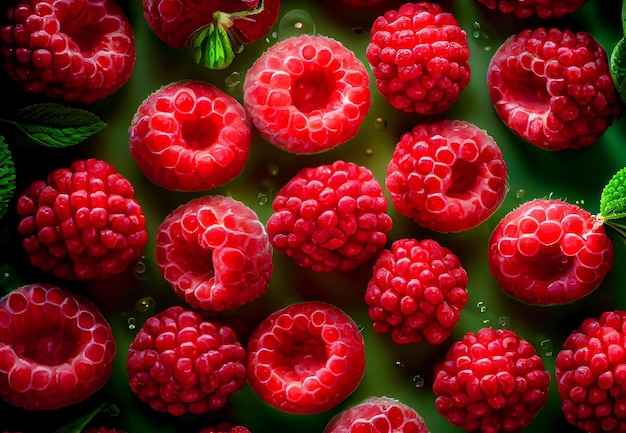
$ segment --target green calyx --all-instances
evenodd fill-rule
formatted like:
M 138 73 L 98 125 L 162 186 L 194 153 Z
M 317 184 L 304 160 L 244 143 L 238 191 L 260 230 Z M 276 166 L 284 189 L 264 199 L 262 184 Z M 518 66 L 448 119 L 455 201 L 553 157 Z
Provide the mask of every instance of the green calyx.
M 250 16 L 262 12 L 264 8 L 262 0 L 257 8 L 238 12 L 227 13 L 218 11 L 213 14 L 213 22 L 201 28 L 192 35 L 189 43 L 191 54 L 195 62 L 204 67 L 215 70 L 227 68 L 232 62 L 237 54 L 243 50 L 243 46 L 234 34 L 232 30 L 233 23 L 239 19 L 245 19 Z
M 604 223 L 619 232 L 622 237 L 626 240 L 626 167 L 618 171 L 610 180 L 603 190 L 601 195 L 600 204 L 600 217 Z
M 609 62 L 610 72 L 616 88 L 622 100 L 626 102 L 626 0 L 623 0 L 621 15 L 623 33 L 622 37 L 614 47 L 609 56 Z

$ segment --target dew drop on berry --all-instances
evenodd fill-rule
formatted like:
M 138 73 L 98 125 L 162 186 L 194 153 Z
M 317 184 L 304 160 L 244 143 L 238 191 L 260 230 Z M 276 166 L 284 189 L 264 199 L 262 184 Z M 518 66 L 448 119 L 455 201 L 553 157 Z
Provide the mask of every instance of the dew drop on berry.
M 300 9 L 295 9 L 286 13 L 280 21 L 279 24 L 279 33 L 281 38 L 285 39 L 294 36 L 298 36 L 303 34 L 314 35 L 316 34 L 316 27 L 312 17 L 307 11 Z

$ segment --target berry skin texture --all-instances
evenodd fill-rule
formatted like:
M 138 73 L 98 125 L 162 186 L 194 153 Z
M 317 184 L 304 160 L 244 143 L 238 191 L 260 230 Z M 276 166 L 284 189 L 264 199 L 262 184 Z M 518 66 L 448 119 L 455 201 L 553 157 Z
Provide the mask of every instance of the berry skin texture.
M 548 20 L 563 17 L 573 13 L 583 6 L 587 0 L 550 0 L 546 1 L 534 0 L 476 0 L 490 9 L 497 9 L 503 13 L 512 13 L 518 18 L 522 19 L 536 17 Z
M 207 190 L 228 183 L 242 172 L 249 153 L 252 137 L 252 125 L 242 105 L 235 99 L 211 84 L 199 81 L 177 81 L 163 87 L 152 94 L 138 107 L 129 127 L 129 144 L 131 154 L 146 177 L 156 184 L 168 190 L 191 191 Z
M 487 83 L 493 105 L 498 115 L 509 128 L 525 140 L 540 148 L 551 151 L 582 148 L 593 144 L 621 114 L 620 100 L 611 76 L 606 51 L 588 32 L 575 32 L 568 30 L 538 28 L 525 30 L 508 38 L 498 49 L 489 63 L 487 74 Z
M 271 314 L 261 322 L 252 334 L 248 346 L 248 383 L 263 401 L 275 408 L 290 414 L 310 415 L 324 412 L 335 407 L 344 400 L 356 389 L 364 375 L 365 367 L 365 350 L 363 337 L 354 321 L 343 311 L 332 305 L 315 301 L 306 301 L 290 305 Z
M 328 150 L 346 142 L 356 136 L 370 108 L 369 76 L 365 67 L 353 52 L 336 40 L 319 35 L 313 36 L 303 34 L 277 42 L 258 58 L 246 74 L 243 99 L 244 105 L 261 137 L 267 141 L 289 152 L 296 154 L 311 154 Z
M 240 426 L 236 426 L 231 423 L 227 422 L 222 422 L 213 427 L 206 427 L 202 429 L 199 433 L 252 433 L 246 427 Z
M 394 150 L 385 178 L 385 185 L 390 194 L 391 201 L 398 213 L 412 219 L 422 227 L 444 233 L 468 230 L 477 226 L 490 217 L 500 206 L 507 192 L 507 167 L 500 149 L 491 136 L 473 124 L 458 120 L 444 120 L 428 124 L 418 125 L 411 131 L 402 135 Z
M 383 249 L 387 240 L 387 234 L 392 228 L 392 218 L 386 213 L 388 204 L 381 187 L 369 169 L 350 162 L 336 161 L 332 164 L 302 169 L 279 190 L 273 202 L 274 213 L 269 217 L 266 227 L 270 241 L 274 248 L 292 258 L 299 266 L 319 272 L 346 271 L 354 269 L 375 256 Z
M 468 332 L 463 338 L 452 345 L 448 351 L 444 362 L 436 368 L 433 391 L 436 396 L 435 407 L 453 426 L 475 433 L 521 432 L 547 403 L 550 375 L 532 345 L 511 330 L 503 329 L 482 328 L 476 333 Z
M 30 410 L 53 410 L 70 406 L 85 400 L 106 384 L 112 373 L 116 347 L 110 325 L 91 301 L 81 295 L 46 284 L 30 284 L 19 287 L 0 299 L 0 398 L 14 406 Z
M 468 295 L 466 289 L 468 277 L 457 256 L 434 240 L 428 239 L 420 241 L 406 238 L 394 241 L 390 250 L 384 250 L 378 257 L 373 268 L 373 275 L 368 284 L 365 296 L 369 316 L 373 322 L 373 330 L 378 333 L 390 333 L 394 342 L 400 344 L 416 343 L 425 339 L 434 344 L 440 343 L 449 337 L 460 317 L 460 313 L 467 303 Z
M 266 292 L 273 272 L 272 249 L 264 226 L 259 220 L 255 212 L 241 202 L 229 197 L 219 196 L 202 196 L 179 206 L 166 217 L 157 229 L 156 244 L 156 261 L 158 269 L 175 292 L 189 305 L 202 310 L 229 311 L 257 298 Z
M 458 98 L 460 93 L 469 83 L 471 73 L 468 61 L 470 53 L 467 43 L 467 37 L 452 14 L 444 11 L 436 2 L 405 3 L 396 10 L 390 10 L 375 19 L 371 29 L 370 41 L 366 49 L 366 57 L 374 75 L 377 89 L 393 108 L 409 113 L 413 112 L 428 115 L 441 113 L 448 109 Z
M 624 408 L 626 404 L 626 352 L 624 343 L 626 319 L 626 312 L 617 310 L 602 313 L 599 318 L 586 318 L 579 327 L 568 336 L 556 358 L 556 368 L 555 373 L 564 416 L 569 423 L 587 432 L 594 433 L 619 433 L 625 431 L 626 415 Z
M 116 168 L 102 160 L 92 158 L 84 160 L 76 160 L 67 168 L 59 168 L 50 173 L 45 181 L 34 181 L 17 200 L 17 212 L 20 218 L 18 230 L 23 239 L 22 244 L 30 259 L 31 264 L 44 271 L 53 273 L 57 278 L 80 281 L 101 281 L 122 273 L 139 258 L 148 238 L 145 219 L 141 206 L 135 198 L 134 188 L 127 179 L 117 172 Z
M 347 433 L 370 432 L 375 433 L 379 432 L 398 433 L 430 433 L 423 419 L 414 409 L 399 401 L 388 397 L 372 396 L 360 403 L 335 415 L 326 426 L 323 433 Z
M 129 348 L 126 365 L 132 391 L 155 411 L 168 413 L 174 416 L 180 416 L 189 413 L 197 415 L 222 408 L 231 396 L 242 388 L 246 379 L 246 353 L 233 330 L 229 327 L 205 320 L 199 313 L 177 306 L 172 306 L 148 319 L 141 328 Z
M 558 200 L 535 199 L 527 202 L 512 211 L 502 219 L 491 234 L 488 244 L 488 262 L 491 272 L 504 292 L 521 302 L 537 305 L 567 304 L 582 298 L 597 288 L 613 265 L 614 257 L 613 246 L 600 220 L 585 210 L 573 204 Z
M 7 9 L 8 24 L 0 27 L 0 54 L 4 59 L 4 67 L 12 79 L 22 84 L 27 93 L 44 93 L 50 97 L 83 104 L 89 104 L 115 93 L 129 80 L 135 64 L 135 41 L 131 24 L 119 6 L 112 0 L 22 0 Z

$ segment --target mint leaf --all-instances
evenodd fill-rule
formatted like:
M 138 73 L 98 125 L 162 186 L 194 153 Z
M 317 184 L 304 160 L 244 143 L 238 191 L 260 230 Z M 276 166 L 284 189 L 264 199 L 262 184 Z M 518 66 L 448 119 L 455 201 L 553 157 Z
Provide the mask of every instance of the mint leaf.
M 5 120 L 15 125 L 34 142 L 42 146 L 59 148 L 76 145 L 103 129 L 107 125 L 98 116 L 86 110 L 70 107 L 55 103 L 42 103 L 27 106 L 11 112 Z
M 600 213 L 604 221 L 609 221 L 626 217 L 626 167 L 618 171 L 610 180 L 603 190 L 601 195 L 600 204 Z
M 0 218 L 6 214 L 10 200 L 13 198 L 16 186 L 16 177 L 14 161 L 13 162 L 12 154 L 8 148 L 2 136 L 0 136 Z

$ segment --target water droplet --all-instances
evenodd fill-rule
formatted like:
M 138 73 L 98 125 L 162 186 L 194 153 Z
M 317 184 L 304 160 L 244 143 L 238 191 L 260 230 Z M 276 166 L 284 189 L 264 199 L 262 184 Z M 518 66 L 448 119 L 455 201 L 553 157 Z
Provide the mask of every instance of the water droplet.
M 399 360 L 396 360 L 395 362 L 395 366 L 397 367 L 404 368 L 405 366 L 403 362 Z
M 545 355 L 549 357 L 553 356 L 553 347 L 552 343 L 550 339 L 545 339 L 540 342 L 540 345 L 543 350 Z
M 476 21 L 474 21 L 473 26 L 476 29 L 480 29 L 481 27 L 481 26 L 480 22 Z
M 480 313 L 485 313 L 487 312 L 487 308 L 483 301 L 479 301 L 476 305 Z
M 136 262 L 136 263 L 133 269 L 133 274 L 137 280 L 144 280 L 148 278 L 147 269 L 147 264 L 142 260 L 146 258 L 142 256 L 142 259 Z
M 272 176 L 277 176 L 279 173 L 279 166 L 276 164 L 272 163 L 267 166 L 267 173 Z
M 421 388 L 424 387 L 425 383 L 425 379 L 420 375 L 418 374 L 414 376 L 413 377 L 412 379 L 415 384 L 416 389 L 417 388 Z
M 127 321 L 128 329 L 133 330 L 136 328 L 136 321 L 134 317 L 129 317 Z
M 225 83 L 228 88 L 232 88 L 236 87 L 242 83 L 242 75 L 239 71 L 234 71 L 225 78 Z
M 356 26 L 352 27 L 353 34 L 354 33 L 358 35 L 363 33 L 364 31 L 364 27 L 360 26 Z
M 378 117 L 375 121 L 375 125 L 376 129 L 381 130 L 385 129 L 387 126 L 387 120 L 381 117 Z
M 475 39 L 478 39 L 480 36 L 480 32 L 478 31 L 474 31 L 472 34 Z
M 524 197 L 525 192 L 524 189 L 519 189 L 516 194 L 516 198 L 520 199 Z
M 508 316 L 500 316 L 498 322 L 500 327 L 503 328 L 509 328 L 510 326 L 511 318 Z
M 365 326 L 361 325 L 358 325 L 358 329 L 360 333 L 363 333 L 365 329 Z
M 138 300 L 135 306 L 136 310 L 140 312 L 145 312 L 155 307 L 156 303 L 155 299 L 151 297 L 145 297 Z
M 5 278 L 9 278 L 10 277 L 10 273 L 9 272 L 5 272 L 4 275 Z
M 304 34 L 313 35 L 316 33 L 316 27 L 311 16 L 307 11 L 300 9 L 295 9 L 286 13 L 280 21 L 279 24 L 279 32 L 281 39 Z
M 263 205 L 267 204 L 269 200 L 267 194 L 260 192 L 257 197 L 258 199 L 259 205 L 263 206 Z
M 372 156 L 374 152 L 373 149 L 369 148 L 365 150 L 365 152 L 366 156 Z

